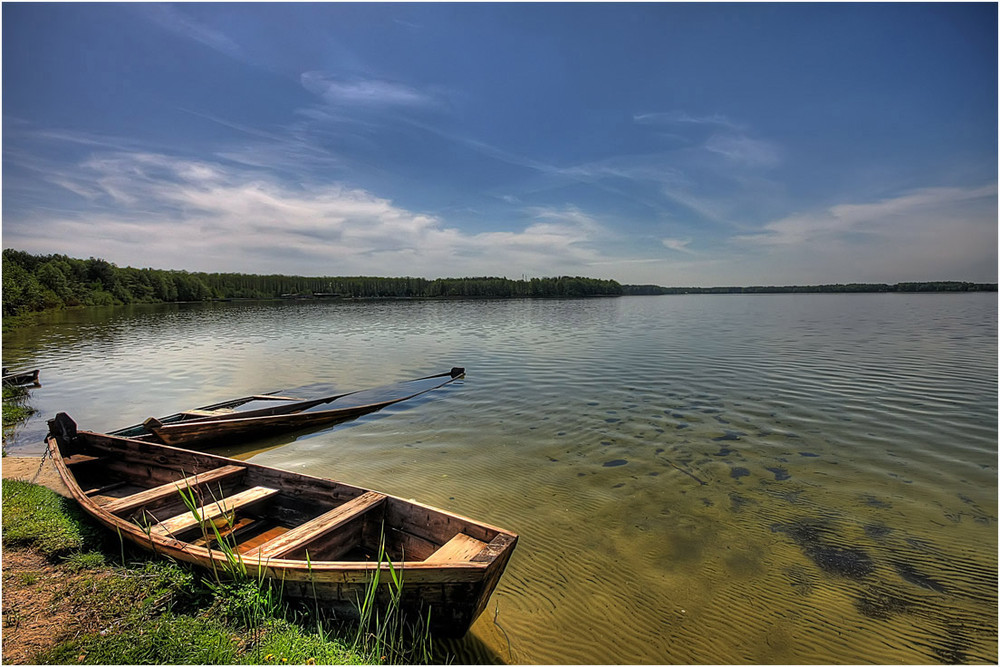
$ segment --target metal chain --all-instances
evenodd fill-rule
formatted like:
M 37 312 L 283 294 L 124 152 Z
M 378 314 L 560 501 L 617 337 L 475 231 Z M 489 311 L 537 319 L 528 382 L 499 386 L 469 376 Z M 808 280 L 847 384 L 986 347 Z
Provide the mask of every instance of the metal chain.
M 43 467 L 46 460 L 50 455 L 50 450 L 47 445 L 43 454 L 38 468 L 36 472 L 30 481 L 31 484 L 34 484 L 38 477 L 41 473 Z

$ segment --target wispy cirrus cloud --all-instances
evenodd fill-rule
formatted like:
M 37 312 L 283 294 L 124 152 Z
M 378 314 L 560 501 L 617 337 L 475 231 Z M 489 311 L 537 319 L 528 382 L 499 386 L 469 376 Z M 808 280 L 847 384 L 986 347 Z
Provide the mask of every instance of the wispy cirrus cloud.
M 704 145 L 705 150 L 722 156 L 732 163 L 755 168 L 767 168 L 775 166 L 780 163 L 780 151 L 770 142 L 743 135 L 714 135 L 707 140 Z
M 997 185 L 989 184 L 978 187 L 933 187 L 916 190 L 871 202 L 840 204 L 822 210 L 783 217 L 763 225 L 759 231 L 732 237 L 731 246 L 752 261 L 779 266 L 789 275 L 811 276 L 824 275 L 829 281 L 894 282 L 899 280 L 966 279 L 970 276 L 996 280 L 998 228 L 997 223 Z
M 321 71 L 308 71 L 300 75 L 300 82 L 305 89 L 321 98 L 325 103 L 333 105 L 356 105 L 378 107 L 434 107 L 441 102 L 438 94 L 402 83 L 371 78 L 353 77 L 349 78 L 339 77 Z
M 164 29 L 179 36 L 196 41 L 208 47 L 233 58 L 244 60 L 246 56 L 239 44 L 223 32 L 198 21 L 174 5 L 159 3 L 151 3 L 138 6 L 138 11 L 142 11 L 146 17 Z
M 664 238 L 660 240 L 664 247 L 677 252 L 690 253 L 695 252 L 688 247 L 692 241 L 690 238 L 685 239 L 669 238 Z
M 765 224 L 759 232 L 733 237 L 736 241 L 769 246 L 786 246 L 824 243 L 854 235 L 890 238 L 895 241 L 904 242 L 915 233 L 924 234 L 936 229 L 948 234 L 949 227 L 956 222 L 954 210 L 971 206 L 996 212 L 997 185 L 993 184 L 976 188 L 939 187 L 923 189 L 869 203 L 836 205 L 819 212 L 793 215 Z M 992 220 L 992 234 L 997 235 L 996 221 Z
M 692 115 L 682 111 L 675 110 L 664 112 L 656 112 L 633 114 L 633 121 L 638 124 L 653 125 L 687 124 L 698 125 L 708 125 L 736 129 L 742 129 L 739 124 L 720 114 L 713 114 L 701 116 Z

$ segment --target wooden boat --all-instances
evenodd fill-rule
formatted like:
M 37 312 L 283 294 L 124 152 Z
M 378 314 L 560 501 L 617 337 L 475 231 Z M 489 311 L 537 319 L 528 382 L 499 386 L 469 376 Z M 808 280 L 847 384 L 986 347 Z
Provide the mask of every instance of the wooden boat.
M 401 607 L 405 613 L 429 610 L 431 631 L 442 636 L 462 636 L 485 608 L 517 542 L 517 534 L 442 510 L 343 483 L 155 443 L 78 430 L 71 418 L 62 412 L 49 422 L 48 448 L 59 474 L 80 506 L 100 523 L 128 540 L 155 553 L 225 574 L 228 558 L 218 542 L 220 535 L 240 557 L 250 579 L 269 578 L 286 597 L 303 599 L 343 614 L 353 615 L 375 572 L 380 573 L 375 600 L 384 605 L 389 597 L 390 566 L 403 577 Z M 182 500 L 181 493 L 192 495 L 197 515 Z M 378 560 L 381 541 L 390 562 Z
M 2 384 L 8 386 L 19 386 L 31 384 L 38 384 L 39 370 L 26 371 L 20 372 L 11 372 L 6 368 L 2 368 Z
M 151 418 L 140 424 L 112 431 L 108 435 L 145 439 L 175 446 L 191 447 L 252 436 L 256 437 L 293 430 L 333 424 L 374 412 L 390 405 L 404 401 L 447 384 L 464 375 L 464 368 L 456 367 L 447 372 L 393 385 L 395 393 L 388 389 L 366 390 L 308 399 L 270 394 L 249 396 L 182 412 L 162 418 Z M 337 407 L 325 407 L 337 401 Z

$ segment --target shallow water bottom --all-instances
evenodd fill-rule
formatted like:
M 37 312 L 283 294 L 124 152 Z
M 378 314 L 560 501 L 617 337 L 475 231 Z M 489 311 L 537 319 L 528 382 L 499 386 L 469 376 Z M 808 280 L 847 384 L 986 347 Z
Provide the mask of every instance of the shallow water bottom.
M 894 295 L 781 296 L 769 297 L 668 297 L 574 301 L 223 305 L 110 312 L 99 321 L 58 320 L 4 340 L 6 365 L 42 366 L 42 387 L 31 394 L 40 416 L 24 428 L 23 451 L 39 450 L 45 417 L 66 410 L 85 428 L 104 430 L 226 398 L 319 382 L 345 390 L 376 386 L 465 365 L 466 379 L 336 428 L 247 443 L 222 451 L 264 464 L 336 479 L 441 507 L 518 532 L 521 540 L 487 610 L 466 640 L 453 645 L 459 662 L 619 664 L 995 663 L 997 659 L 997 316 L 995 295 L 927 297 Z

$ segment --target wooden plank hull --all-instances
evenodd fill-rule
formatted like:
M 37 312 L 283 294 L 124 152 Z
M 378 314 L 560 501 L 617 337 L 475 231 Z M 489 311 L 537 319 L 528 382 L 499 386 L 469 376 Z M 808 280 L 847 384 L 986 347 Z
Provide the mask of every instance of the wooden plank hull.
M 354 392 L 315 399 L 297 400 L 269 395 L 251 396 L 212 405 L 158 419 L 150 419 L 142 424 L 111 431 L 111 435 L 147 439 L 170 445 L 188 448 L 253 437 L 261 437 L 295 430 L 315 428 L 336 424 L 375 412 L 445 385 L 464 375 L 464 368 L 457 367 L 448 372 L 414 380 L 409 383 L 425 382 L 418 387 L 394 398 L 357 405 L 320 409 L 322 406 L 361 392 Z M 263 408 L 229 412 L 255 402 L 269 404 Z
M 375 572 L 381 570 L 376 597 L 378 605 L 389 602 L 389 567 L 402 574 L 404 612 L 430 611 L 431 629 L 441 636 L 462 636 L 482 613 L 517 543 L 517 534 L 449 512 L 338 482 L 139 440 L 77 430 L 72 420 L 62 413 L 51 421 L 47 445 L 60 475 L 79 505 L 99 522 L 140 547 L 218 572 L 226 572 L 227 558 L 216 538 L 221 535 L 231 551 L 239 553 L 249 576 L 272 579 L 286 596 L 314 601 L 339 613 L 353 614 Z M 181 498 L 182 492 L 202 508 L 195 519 Z M 377 559 L 382 545 L 388 560 Z
M 32 384 L 38 385 L 39 371 L 38 369 L 30 371 L 16 372 L 10 372 L 5 367 L 2 371 L 2 384 L 8 386 L 20 386 Z
M 189 421 L 162 425 L 148 424 L 146 428 L 153 433 L 160 442 L 173 446 L 186 447 L 248 437 L 263 437 L 267 435 L 300 429 L 305 429 L 340 423 L 380 410 L 397 401 L 392 401 L 363 406 L 327 410 L 313 413 L 305 412 L 281 415 L 207 421 Z

